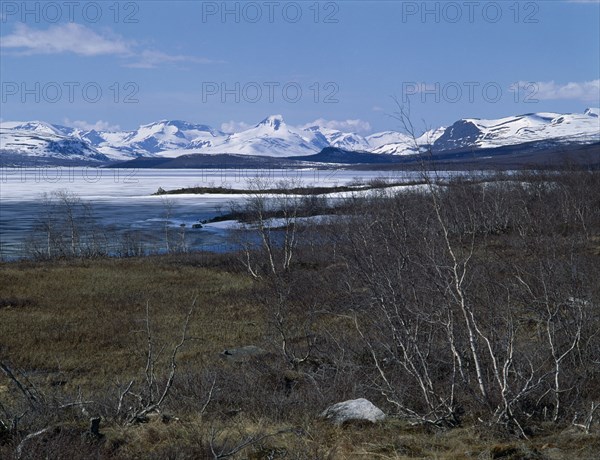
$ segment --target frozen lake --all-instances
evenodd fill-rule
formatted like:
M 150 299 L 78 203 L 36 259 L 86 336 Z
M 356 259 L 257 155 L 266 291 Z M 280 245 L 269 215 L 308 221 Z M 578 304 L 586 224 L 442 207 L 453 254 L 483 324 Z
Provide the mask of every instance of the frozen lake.
M 0 172 L 0 188 L 2 201 L 36 201 L 42 193 L 63 189 L 68 189 L 88 200 L 104 199 L 143 198 L 152 194 L 160 187 L 168 189 L 196 186 L 225 186 L 235 189 L 247 188 L 248 181 L 258 177 L 275 182 L 283 180 L 298 180 L 307 185 L 333 186 L 347 184 L 355 179 L 366 180 L 379 178 L 402 181 L 421 177 L 421 172 L 387 171 L 360 171 L 335 169 L 329 170 L 253 169 L 216 169 L 204 170 L 184 169 L 180 170 L 166 169 L 117 169 L 58 167 L 20 168 L 11 168 L 1 167 Z
M 64 190 L 74 193 L 90 205 L 96 222 L 116 231 L 139 230 L 154 236 L 156 249 L 160 250 L 160 240 L 164 227 L 166 207 L 163 196 L 151 196 L 160 187 L 166 190 L 194 186 L 215 187 L 222 186 L 234 189 L 244 189 L 248 187 L 248 181 L 258 177 L 275 183 L 282 180 L 300 181 L 305 185 L 333 186 L 346 184 L 357 179 L 365 181 L 376 178 L 384 178 L 396 181 L 409 181 L 420 177 L 420 172 L 328 170 L 260 170 L 238 169 L 207 170 L 113 169 L 58 167 L 37 168 L 0 168 L 0 255 L 4 258 L 13 258 L 23 256 L 23 244 L 36 226 L 40 226 L 40 219 L 47 207 L 43 202 L 43 194 Z M 244 201 L 244 194 L 224 194 L 220 195 L 168 195 L 172 205 L 169 218 L 169 226 L 178 229 L 185 223 L 188 248 L 216 250 L 227 243 L 227 231 L 218 227 L 198 229 L 191 229 L 193 224 L 228 211 L 232 201 Z

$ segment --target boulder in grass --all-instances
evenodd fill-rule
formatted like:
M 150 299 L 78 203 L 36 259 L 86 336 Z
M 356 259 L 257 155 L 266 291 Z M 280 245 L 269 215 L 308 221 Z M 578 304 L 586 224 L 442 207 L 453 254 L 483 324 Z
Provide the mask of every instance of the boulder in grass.
M 252 360 L 252 359 L 266 354 L 267 352 L 265 350 L 253 345 L 243 346 L 245 347 L 226 349 L 221 353 L 221 357 L 229 361 L 234 362 L 244 362 Z
M 320 416 L 338 426 L 350 421 L 368 421 L 374 423 L 385 420 L 385 414 L 377 407 L 368 400 L 363 398 L 358 399 L 345 401 L 332 405 L 322 412 Z

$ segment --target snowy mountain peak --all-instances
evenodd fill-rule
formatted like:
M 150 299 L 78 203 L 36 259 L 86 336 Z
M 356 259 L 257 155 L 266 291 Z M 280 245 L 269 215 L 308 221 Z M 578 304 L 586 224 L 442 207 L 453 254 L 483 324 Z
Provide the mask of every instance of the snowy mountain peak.
M 434 150 L 441 151 L 464 149 L 492 148 L 529 142 L 552 140 L 564 142 L 590 143 L 600 141 L 600 125 L 594 116 L 594 109 L 589 109 L 583 114 L 534 113 L 488 120 L 484 119 L 463 119 L 456 122 L 445 130 L 443 134 L 434 142 Z
M 256 127 L 268 127 L 277 132 L 285 123 L 282 115 L 271 115 L 260 122 Z
M 175 128 L 182 131 L 193 130 L 199 130 L 210 131 L 213 129 L 207 125 L 197 124 L 181 120 L 165 120 L 167 119 L 141 126 L 141 128 L 148 127 L 146 128 L 156 127 L 160 128 L 169 127 Z
M 62 161 L 74 161 L 80 163 L 93 163 L 100 164 L 110 159 L 76 134 L 74 129 L 38 121 L 31 122 L 0 122 L 0 153 L 4 158 L 8 158 L 9 164 L 19 157 L 26 164 L 47 159 Z
M 30 121 L 28 122 L 3 122 L 1 125 L 2 128 L 6 128 L 20 131 L 24 131 L 37 133 L 42 134 L 52 134 L 56 135 L 61 134 L 61 131 L 54 126 L 49 123 L 44 122 L 40 121 Z
M 38 121 L 22 122 L 0 121 L 0 155 L 4 152 L 29 156 L 99 161 L 122 160 L 143 156 L 175 157 L 187 154 L 241 154 L 277 157 L 308 156 L 320 152 L 323 148 L 334 147 L 349 151 L 366 151 L 378 154 L 395 155 L 415 155 L 426 151 L 443 152 L 492 148 L 550 140 L 554 142 L 584 144 L 600 142 L 600 109 L 590 108 L 583 113 L 575 114 L 545 113 L 533 113 L 494 119 L 464 118 L 447 127 L 428 131 L 416 139 L 404 133 L 389 131 L 364 136 L 314 124 L 299 127 L 286 125 L 281 115 L 271 115 L 251 128 L 231 134 L 204 125 L 178 120 L 163 120 L 143 125 L 132 131 L 116 131 L 82 130 Z

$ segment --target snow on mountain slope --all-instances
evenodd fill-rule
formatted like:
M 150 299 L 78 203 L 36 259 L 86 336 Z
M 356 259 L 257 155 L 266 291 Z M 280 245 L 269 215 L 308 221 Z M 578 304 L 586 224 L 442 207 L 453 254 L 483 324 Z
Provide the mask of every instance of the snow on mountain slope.
M 124 160 L 144 156 L 162 156 L 162 152 L 186 149 L 193 149 L 209 147 L 221 142 L 227 135 L 206 125 L 194 124 L 177 120 L 172 121 L 166 120 L 140 126 L 136 131 L 121 131 L 117 132 L 95 131 L 79 132 L 80 136 L 107 156 L 114 160 Z M 179 152 L 183 154 L 190 152 Z
M 288 126 L 281 115 L 272 115 L 247 130 L 235 133 L 225 133 L 205 125 L 165 120 L 144 125 L 133 131 L 87 131 L 38 121 L 26 122 L 0 122 L 0 151 L 41 157 L 95 161 L 124 160 L 140 157 L 174 157 L 191 153 L 225 153 L 284 157 L 316 154 L 328 146 L 351 151 L 367 151 L 378 154 L 397 155 L 412 155 L 431 149 L 435 152 L 465 149 L 492 148 L 535 141 L 550 140 L 555 142 L 584 143 L 600 142 L 600 110 L 592 108 L 580 114 L 536 113 L 490 120 L 472 118 L 459 120 L 447 128 L 440 128 L 428 131 L 415 140 L 405 133 L 389 131 L 363 136 L 318 126 L 304 128 Z
M 124 131 L 111 132 L 91 130 L 92 131 L 82 132 L 78 133 L 80 137 L 95 147 L 112 160 L 126 160 L 141 156 L 149 155 L 144 152 L 139 152 L 126 144 L 125 139 L 132 135 L 132 132 Z
M 176 121 L 161 120 L 161 121 L 142 126 L 137 130 L 123 140 L 128 146 L 141 151 L 153 153 L 157 153 L 164 150 L 168 150 L 180 148 L 187 148 L 192 142 L 197 143 L 219 139 L 225 134 L 208 126 L 193 124 L 184 121 L 174 120 Z
M 587 108 L 584 113 L 584 115 L 587 115 L 592 117 L 596 117 L 596 118 L 600 117 L 600 108 Z
M 274 156 L 278 157 L 308 155 L 317 153 L 326 146 L 321 136 L 314 132 L 288 126 L 281 115 L 271 115 L 253 127 L 244 131 L 228 135 L 223 141 L 212 146 L 202 148 L 201 153 L 226 153 Z
M 380 154 L 393 155 L 413 155 L 419 152 L 418 150 L 412 141 L 410 142 L 400 142 L 385 144 L 373 150 L 372 149 L 372 153 Z
M 373 151 L 385 145 L 396 144 L 408 144 L 413 140 L 409 135 L 398 132 L 392 131 L 384 131 L 386 132 L 376 133 L 366 137 L 368 144 Z
M 446 128 L 438 128 L 424 133 L 415 139 L 408 135 L 400 133 L 391 132 L 376 134 L 368 137 L 369 142 L 373 144 L 380 143 L 376 148 L 372 149 L 372 153 L 396 155 L 413 155 L 427 150 L 444 132 Z M 381 142 L 392 140 L 392 142 L 384 143 Z M 393 140 L 395 137 L 397 140 Z
M 315 126 L 310 128 L 313 132 L 318 132 L 322 134 L 325 139 L 328 146 L 354 151 L 367 151 L 372 147 L 364 137 L 354 133 L 345 133 L 341 131 L 333 129 Z
M 434 143 L 434 151 L 452 150 L 464 148 L 491 148 L 534 141 L 549 140 L 583 143 L 600 142 L 600 120 L 592 108 L 582 114 L 536 113 L 491 120 L 479 119 L 461 119 L 449 127 L 445 131 Z
M 87 162 L 107 162 L 108 158 L 88 143 L 77 137 L 70 135 L 71 128 L 52 125 L 48 123 L 34 121 L 36 122 L 0 122 L 0 154 L 11 154 L 26 157 L 53 159 Z
M 70 133 L 65 132 L 57 126 L 41 121 L 19 122 L 4 122 L 0 122 L 0 129 L 24 132 L 29 132 L 33 134 L 37 134 L 42 136 L 47 135 L 69 135 Z

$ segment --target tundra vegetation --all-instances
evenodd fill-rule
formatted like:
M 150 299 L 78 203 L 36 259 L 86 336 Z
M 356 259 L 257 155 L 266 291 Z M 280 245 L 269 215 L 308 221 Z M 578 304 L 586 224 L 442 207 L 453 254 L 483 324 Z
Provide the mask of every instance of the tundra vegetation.
M 83 235 L 74 214 L 93 219 L 76 198 L 64 193 L 48 203 L 63 210 L 41 218 L 34 259 L 0 264 L 0 458 L 49 458 L 214 458 L 272 459 L 277 458 L 509 458 L 516 459 L 595 458 L 600 449 L 600 173 L 581 170 L 458 178 L 441 183 L 424 177 L 422 185 L 374 188 L 333 200 L 321 194 L 280 192 L 298 185 L 252 182 L 243 209 L 232 209 L 252 230 L 239 232 L 238 252 L 215 254 L 177 250 L 165 226 L 167 254 L 142 257 L 133 250 L 112 258 L 95 249 L 101 238 L 91 223 Z M 333 424 L 318 416 L 334 403 L 365 397 L 387 415 L 382 421 Z M 328 218 L 306 220 L 322 212 Z

